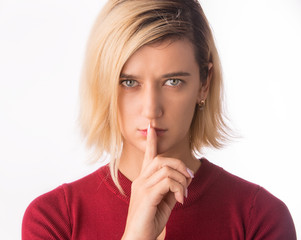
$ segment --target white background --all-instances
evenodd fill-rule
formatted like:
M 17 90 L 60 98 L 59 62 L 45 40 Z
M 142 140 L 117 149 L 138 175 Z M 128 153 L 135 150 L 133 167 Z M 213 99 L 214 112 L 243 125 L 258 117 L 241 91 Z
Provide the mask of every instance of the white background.
M 54 0 L 0 0 L 0 239 L 20 239 L 22 217 L 27 206 L 35 197 L 52 189 L 63 183 L 75 180 L 97 169 L 101 163 L 92 166 L 87 164 L 88 155 L 80 139 L 76 120 L 78 109 L 78 86 L 85 46 L 92 25 L 104 1 Z M 221 58 L 224 72 L 228 112 L 234 127 L 242 137 L 222 150 L 216 151 L 208 151 L 204 154 L 208 159 L 235 174 L 250 181 L 260 184 L 286 203 L 293 217 L 299 238 L 301 235 L 301 193 L 300 152 L 301 116 L 300 112 L 301 94 L 301 0 L 202 0 L 202 5 L 212 26 Z

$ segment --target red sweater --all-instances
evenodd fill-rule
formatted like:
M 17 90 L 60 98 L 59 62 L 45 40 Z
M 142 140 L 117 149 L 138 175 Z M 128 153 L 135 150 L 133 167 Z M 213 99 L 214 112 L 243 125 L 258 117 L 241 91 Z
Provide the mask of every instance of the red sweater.
M 194 178 L 188 189 L 189 196 L 185 201 L 183 206 L 177 203 L 173 210 L 166 227 L 166 239 L 181 239 L 230 240 L 240 239 L 257 240 L 261 239 L 270 240 L 296 240 L 296 235 L 294 225 L 290 214 L 284 203 L 259 186 L 238 178 L 206 160 L 202 159 L 202 165 L 196 173 Z M 102 239 L 107 240 L 120 239 L 124 231 L 129 203 L 131 188 L 131 182 L 123 175 L 119 173 L 120 182 L 125 192 L 126 196 L 121 195 L 111 179 L 108 166 L 104 166 L 93 173 L 75 182 L 63 185 L 35 199 L 28 207 L 23 218 L 22 235 L 22 240 L 61 239 L 87 240 Z

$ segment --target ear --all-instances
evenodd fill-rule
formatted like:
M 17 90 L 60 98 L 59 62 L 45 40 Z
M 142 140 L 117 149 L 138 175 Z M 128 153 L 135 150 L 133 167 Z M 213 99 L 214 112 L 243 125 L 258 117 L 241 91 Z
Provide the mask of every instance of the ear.
M 206 100 L 209 92 L 211 80 L 212 79 L 213 65 L 211 62 L 209 62 L 208 67 L 208 72 L 206 81 L 201 83 L 201 84 L 198 96 L 198 103 L 203 100 Z

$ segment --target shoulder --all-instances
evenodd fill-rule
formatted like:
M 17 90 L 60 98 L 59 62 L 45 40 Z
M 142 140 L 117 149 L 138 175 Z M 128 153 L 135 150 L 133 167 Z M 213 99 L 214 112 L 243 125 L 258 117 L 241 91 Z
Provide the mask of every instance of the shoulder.
M 249 214 L 248 233 L 254 239 L 262 239 L 268 237 L 268 239 L 286 239 L 290 240 L 296 239 L 296 234 L 294 224 L 290 213 L 285 203 L 273 195 L 264 188 L 260 187 L 253 199 Z
M 201 181 L 205 183 L 207 187 L 207 191 L 219 192 L 219 195 L 231 198 L 243 201 L 250 200 L 254 197 L 261 188 L 260 186 L 244 179 L 233 174 L 214 164 L 210 162 L 206 159 L 202 159 L 202 164 L 201 168 L 203 168 L 199 175 L 201 175 Z
M 248 200 L 251 205 L 255 203 L 267 204 L 268 202 L 279 203 L 284 203 L 274 196 L 268 191 L 261 186 L 255 183 L 253 183 L 240 177 L 233 174 L 214 164 L 205 159 L 206 171 L 210 171 L 210 177 L 215 176 L 212 189 L 215 191 L 221 191 L 224 195 L 232 197 L 234 199 L 241 199 L 243 202 Z
M 247 239 L 296 239 L 296 234 L 294 224 L 292 218 L 288 209 L 284 202 L 279 199 L 264 188 L 257 184 L 250 182 L 230 173 L 219 167 L 213 164 L 208 162 L 213 171 L 218 173 L 218 176 L 213 187 L 214 191 L 219 191 L 220 195 L 218 196 L 223 196 L 228 207 L 233 210 L 237 210 L 245 215 L 246 222 L 245 223 Z
M 64 190 L 63 185 L 53 190 L 38 197 L 30 203 L 26 210 L 23 218 L 22 227 L 22 239 L 41 239 L 37 237 L 40 236 L 47 237 L 51 236 L 56 237 L 59 239 L 69 239 L 71 232 L 71 226 L 69 210 L 66 203 Z M 61 238 L 57 237 L 61 236 Z
M 54 203 L 59 204 L 68 204 L 69 198 L 82 195 L 82 196 L 97 192 L 104 181 L 106 181 L 106 178 L 109 173 L 108 166 L 106 165 L 91 173 L 90 174 L 70 183 L 65 183 L 58 187 L 38 197 L 32 201 L 27 210 L 28 212 L 32 207 L 50 204 L 53 205 Z
M 22 225 L 22 239 L 45 239 L 51 236 L 55 239 L 69 239 L 72 233 L 73 223 L 73 212 L 74 206 L 78 207 L 80 204 L 84 204 L 89 202 L 90 197 L 98 191 L 102 178 L 99 172 L 106 172 L 107 165 L 92 173 L 74 182 L 64 184 L 38 197 L 31 202 L 24 213 Z M 41 236 L 40 238 L 36 236 Z

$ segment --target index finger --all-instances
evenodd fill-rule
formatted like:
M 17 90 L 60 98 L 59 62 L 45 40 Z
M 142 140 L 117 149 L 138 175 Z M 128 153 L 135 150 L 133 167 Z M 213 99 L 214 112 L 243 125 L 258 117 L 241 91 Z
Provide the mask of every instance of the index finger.
M 156 156 L 157 154 L 157 136 L 154 128 L 151 127 L 150 124 L 149 124 L 147 132 L 147 136 L 145 152 L 142 169 L 143 169 L 149 165 Z

